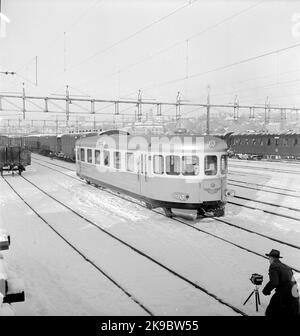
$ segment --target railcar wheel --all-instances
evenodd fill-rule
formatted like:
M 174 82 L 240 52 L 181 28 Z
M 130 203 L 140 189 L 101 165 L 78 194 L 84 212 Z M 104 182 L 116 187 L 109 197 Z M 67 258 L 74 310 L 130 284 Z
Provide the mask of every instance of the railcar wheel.
M 92 183 L 88 180 L 86 180 L 87 185 L 88 184 L 90 184 Z
M 196 216 L 197 220 L 199 218 L 205 217 L 205 211 L 202 209 L 197 209 L 197 218 Z
M 216 209 L 214 212 L 214 216 L 217 217 L 221 217 L 225 215 L 225 209 L 223 208 L 218 208 L 220 209 Z
M 152 210 L 153 208 L 152 204 L 151 203 L 147 203 L 146 201 L 146 208 Z
M 163 208 L 165 213 L 166 217 L 171 218 L 173 217 L 173 213 L 171 209 L 172 208 Z

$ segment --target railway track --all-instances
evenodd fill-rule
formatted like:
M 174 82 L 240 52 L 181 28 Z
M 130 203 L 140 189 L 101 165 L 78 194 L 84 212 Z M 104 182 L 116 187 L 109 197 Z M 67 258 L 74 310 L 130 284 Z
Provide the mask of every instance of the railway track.
M 228 183 L 229 185 L 236 186 L 253 190 L 266 192 L 270 193 L 275 194 L 286 196 L 294 197 L 296 198 L 300 198 L 300 192 L 300 191 L 293 189 L 289 189 L 277 187 L 262 185 L 264 184 L 252 183 L 246 182 L 232 179 L 228 179 L 228 181 L 232 182 L 236 182 L 234 183 Z M 261 189 L 263 188 L 267 188 L 277 190 L 285 191 L 293 193 L 297 193 L 298 195 L 289 194 L 278 191 L 269 190 Z M 252 186 L 257 186 L 261 188 L 256 188 Z M 241 184 L 236 184 L 236 183 L 240 183 Z
M 120 284 L 109 275 L 102 269 L 91 260 L 83 253 L 77 248 L 67 239 L 61 234 L 39 213 L 29 204 L 7 180 L 5 177 L 2 177 L 7 184 L 13 191 L 24 203 L 29 208 L 35 213 L 37 217 L 41 219 L 54 233 L 58 236 L 69 246 L 79 255 L 87 262 L 90 264 L 98 271 L 107 278 L 124 293 L 132 300 L 138 305 L 148 314 L 151 316 L 155 315 L 154 314 L 140 302 Z
M 300 218 L 289 215 L 283 214 L 273 211 L 264 209 L 246 204 L 242 204 L 231 201 L 226 202 L 230 204 L 240 207 L 242 207 L 254 210 L 258 210 L 263 212 L 269 214 L 288 219 L 291 219 L 296 221 L 300 221 Z M 274 204 L 271 203 L 258 200 L 254 200 L 249 198 L 239 196 L 235 196 L 235 198 L 248 201 L 255 203 L 281 208 L 297 212 L 300 212 L 300 210 L 295 208 L 288 207 Z
M 124 245 L 138 254 L 154 263 L 158 266 L 172 274 L 174 276 L 178 278 L 211 297 L 215 300 L 231 309 L 235 312 L 241 315 L 246 316 L 247 314 L 242 311 L 238 308 L 232 305 L 208 290 L 175 271 L 170 268 L 159 261 L 153 258 L 122 239 L 113 234 L 107 230 L 101 227 L 94 222 L 67 205 L 63 203 L 42 189 L 34 183 L 22 175 L 21 178 L 51 199 L 70 211 L 91 225 L 115 240 Z M 61 238 L 88 262 L 92 264 L 96 268 L 104 275 L 108 278 L 117 286 L 128 296 L 131 298 L 142 308 L 150 315 L 153 316 L 154 314 L 139 301 L 130 293 L 123 287 L 119 284 L 100 268 L 88 258 L 55 229 L 49 222 L 44 219 L 42 215 L 37 212 L 15 189 L 4 177 L 5 181 L 10 187 L 27 206 L 46 224 Z M 55 171 L 59 172 L 58 170 Z
M 300 172 L 299 172 L 292 170 L 288 170 L 276 169 L 268 167 L 258 167 L 254 166 L 236 165 L 231 163 L 230 166 L 233 167 L 241 169 L 251 169 L 264 171 L 265 170 L 278 173 L 286 173 L 291 174 L 300 175 Z
M 204 229 L 197 227 L 185 220 L 173 217 L 172 220 L 179 222 L 195 230 L 209 235 L 215 238 L 239 248 L 255 255 L 263 258 L 268 259 L 265 255 L 261 254 L 222 237 L 218 235 L 211 233 Z M 256 231 L 241 227 L 224 219 L 214 218 L 214 221 L 222 223 L 239 230 L 250 233 L 269 240 L 289 247 L 300 251 L 300 246 L 286 242 L 264 234 L 260 233 Z M 123 196 L 123 195 L 108 189 L 104 189 L 102 190 L 113 195 L 117 197 L 138 205 L 148 210 L 156 213 L 164 217 L 166 217 L 164 213 L 158 210 L 154 209 L 149 209 L 141 202 L 137 200 Z M 75 177 L 68 175 L 61 171 L 40 163 L 39 164 L 76 180 L 86 184 L 86 182 L 79 179 Z M 65 167 L 52 163 L 43 160 L 39 160 L 53 165 L 52 164 L 61 168 L 69 170 L 74 172 L 74 170 L 70 168 Z M 300 269 L 291 266 L 292 269 L 297 272 L 300 272 Z
M 292 219 L 298 221 L 300 221 L 300 219 L 296 217 L 282 214 L 278 213 L 274 211 L 258 208 L 248 205 L 244 204 L 240 204 L 232 201 L 228 201 L 229 204 L 232 204 L 237 206 L 242 207 L 248 208 L 254 210 L 259 210 L 269 214 L 278 216 L 283 218 Z M 300 210 L 296 208 L 283 206 L 268 202 L 257 200 L 252 199 L 239 196 L 235 196 L 235 198 L 244 200 L 258 203 L 275 207 L 279 207 L 285 209 L 293 211 L 300 212 Z M 58 167 L 70 170 L 70 171 L 74 171 L 75 170 L 69 168 L 42 160 L 40 160 L 53 165 L 58 166 Z

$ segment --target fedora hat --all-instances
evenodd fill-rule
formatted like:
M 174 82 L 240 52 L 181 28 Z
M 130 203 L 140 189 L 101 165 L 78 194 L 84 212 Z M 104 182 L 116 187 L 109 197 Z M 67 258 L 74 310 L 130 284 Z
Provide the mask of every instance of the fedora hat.
M 280 255 L 280 251 L 273 249 L 272 249 L 269 254 L 265 254 L 266 256 L 271 257 L 278 258 L 282 258 Z

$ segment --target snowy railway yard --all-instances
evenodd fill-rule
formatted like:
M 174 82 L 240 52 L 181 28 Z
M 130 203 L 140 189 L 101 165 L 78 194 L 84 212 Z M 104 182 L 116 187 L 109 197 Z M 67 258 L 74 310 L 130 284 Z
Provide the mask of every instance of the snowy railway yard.
M 76 176 L 74 164 L 32 154 L 32 164 L 22 176 L 5 174 L 0 180 L 1 200 L 0 227 L 7 230 L 12 238 L 11 249 L 3 254 L 10 267 L 25 282 L 26 302 L 12 304 L 15 315 L 153 315 L 157 316 L 172 315 L 194 316 L 199 315 L 263 315 L 271 297 L 260 294 L 261 305 L 256 313 L 254 296 L 243 306 L 245 300 L 254 288 L 249 278 L 254 273 L 263 274 L 264 284 L 268 281 L 268 260 L 265 254 L 272 249 L 280 250 L 284 262 L 291 267 L 297 278 L 300 271 L 300 165 L 282 162 L 254 162 L 233 160 L 229 162 L 228 186 L 235 191 L 235 197 L 229 198 L 225 217 L 196 219 L 196 214 L 191 211 L 178 210 L 174 218 L 166 218 L 161 209 L 151 210 L 135 199 L 87 184 Z

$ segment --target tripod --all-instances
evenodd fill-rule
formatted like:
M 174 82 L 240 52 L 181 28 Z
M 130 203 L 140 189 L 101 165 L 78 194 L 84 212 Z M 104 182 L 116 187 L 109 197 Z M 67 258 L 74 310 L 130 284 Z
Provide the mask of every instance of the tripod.
M 260 306 L 260 301 L 259 292 L 258 285 L 255 285 L 255 286 L 254 290 L 253 290 L 245 301 L 243 305 L 245 305 L 251 297 L 253 294 L 254 293 L 255 293 L 256 309 L 257 313 L 258 311 L 258 303 Z

